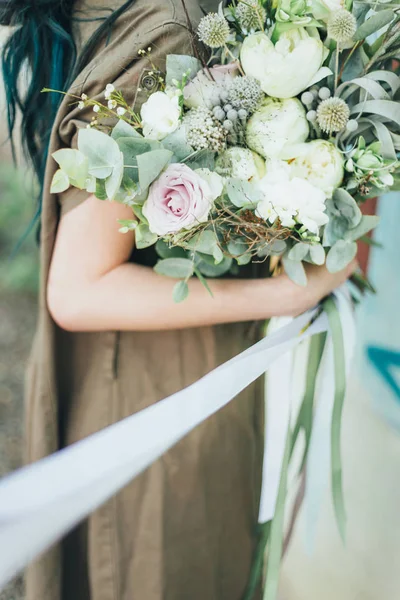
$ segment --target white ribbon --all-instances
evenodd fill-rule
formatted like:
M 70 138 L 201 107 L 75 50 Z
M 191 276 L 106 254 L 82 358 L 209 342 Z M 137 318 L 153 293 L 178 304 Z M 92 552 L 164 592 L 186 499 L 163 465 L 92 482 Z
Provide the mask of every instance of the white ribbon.
M 273 363 L 289 352 L 303 340 L 328 329 L 326 315 L 321 315 L 304 331 L 316 313 L 309 311 L 216 369 L 189 387 L 128 418 L 34 464 L 5 477 L 0 483 L 0 589 L 19 571 L 99 506 L 115 494 L 199 424 L 226 405 L 253 381 L 269 369 Z M 277 492 L 276 474 L 281 470 L 281 447 L 287 433 L 283 425 L 290 412 L 286 410 L 279 415 L 279 397 L 271 399 L 269 417 L 270 431 L 279 430 L 279 435 L 266 445 L 265 454 L 266 471 L 263 486 L 260 516 L 264 520 L 273 516 Z M 268 473 L 275 473 L 272 481 Z

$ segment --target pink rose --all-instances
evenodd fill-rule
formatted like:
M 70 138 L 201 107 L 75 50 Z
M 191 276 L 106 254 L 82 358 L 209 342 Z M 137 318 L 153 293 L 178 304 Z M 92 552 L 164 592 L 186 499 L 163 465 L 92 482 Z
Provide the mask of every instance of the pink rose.
M 216 196 L 209 182 L 204 178 L 184 164 L 171 164 L 150 187 L 148 197 L 143 207 L 143 214 L 147 218 L 151 232 L 161 236 L 191 228 L 197 223 L 206 221 L 213 202 Z

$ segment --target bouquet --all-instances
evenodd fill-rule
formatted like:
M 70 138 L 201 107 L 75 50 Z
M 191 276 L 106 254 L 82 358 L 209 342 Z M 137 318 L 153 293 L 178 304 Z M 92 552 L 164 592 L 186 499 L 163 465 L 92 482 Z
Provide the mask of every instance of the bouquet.
M 122 234 L 134 230 L 137 249 L 154 246 L 159 258 L 155 272 L 176 279 L 173 295 L 176 302 L 184 301 L 189 292 L 188 280 L 195 275 L 211 293 L 207 279 L 237 273 L 250 263 L 268 261 L 271 265 L 281 265 L 291 279 L 299 285 L 307 285 L 304 263 L 324 264 L 331 273 L 341 270 L 356 256 L 357 244 L 379 221 L 376 216 L 363 216 L 360 207 L 366 199 L 400 188 L 400 107 L 399 103 L 400 5 L 388 0 L 239 0 L 203 17 L 197 31 L 198 39 L 211 51 L 207 63 L 191 56 L 171 55 L 166 58 L 166 74 L 161 74 L 153 63 L 150 48 L 139 50 L 140 57 L 149 61 L 150 76 L 159 83 L 137 113 L 111 83 L 105 88 L 103 104 L 82 95 L 74 98 L 80 108 L 93 106 L 93 120 L 78 133 L 78 149 L 61 149 L 53 155 L 60 168 L 53 178 L 52 193 L 61 193 L 72 185 L 99 197 L 120 202 L 132 207 L 132 219 L 119 222 Z M 285 499 L 285 474 L 300 432 L 306 439 L 302 469 L 307 461 L 313 418 L 316 381 L 327 336 L 313 337 L 307 367 L 307 386 L 295 428 L 288 435 L 281 490 L 274 520 L 260 530 L 260 541 L 246 597 L 251 598 L 261 576 L 265 545 L 269 545 L 265 599 L 275 599 L 279 561 L 282 553 L 282 528 Z M 344 348 L 341 324 L 332 298 L 323 303 L 328 315 L 334 348 L 335 392 L 331 437 L 333 503 L 340 532 L 344 538 L 345 522 L 340 453 L 340 427 L 345 388 Z
M 377 2 L 333 0 L 245 0 L 239 1 L 204 17 L 196 31 L 200 41 L 212 51 L 206 64 L 191 56 L 168 55 L 165 78 L 152 63 L 151 48 L 138 51 L 141 58 L 147 58 L 159 85 L 136 114 L 113 84 L 106 85 L 104 106 L 84 95 L 76 100 L 81 108 L 93 104 L 93 121 L 79 132 L 78 149 L 61 149 L 53 155 L 60 167 L 53 180 L 52 191 L 58 194 L 72 185 L 94 194 L 99 198 L 119 201 L 132 207 L 132 219 L 121 222 L 121 232 L 134 230 L 137 249 L 154 245 L 160 258 L 155 271 L 179 280 L 173 291 L 176 302 L 184 300 L 188 293 L 187 280 L 195 274 L 208 288 L 207 278 L 236 272 L 241 266 L 276 255 L 290 278 L 300 285 L 307 285 L 303 263 L 325 264 L 332 273 L 342 269 L 356 256 L 356 242 L 377 224 L 377 217 L 361 215 L 360 205 L 365 199 L 399 188 L 400 108 L 396 101 L 400 80 L 392 62 L 399 54 L 399 7 L 383 0 Z M 105 123 L 110 116 L 119 118 L 112 131 Z

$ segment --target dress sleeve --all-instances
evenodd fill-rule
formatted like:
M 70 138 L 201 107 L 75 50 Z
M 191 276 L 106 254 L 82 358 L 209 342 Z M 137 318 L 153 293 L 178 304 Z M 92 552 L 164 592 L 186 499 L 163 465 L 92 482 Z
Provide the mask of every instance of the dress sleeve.
M 119 27 L 112 41 L 106 46 L 100 49 L 68 91 L 78 97 L 84 92 L 90 98 L 105 103 L 104 91 L 107 84 L 111 83 L 121 92 L 128 103 L 137 111 L 150 94 L 157 89 L 158 79 L 154 67 L 160 72 L 165 73 L 165 62 L 167 54 L 193 54 L 194 50 L 193 34 L 184 24 L 168 22 L 157 26 L 142 35 L 132 32 L 132 27 Z M 66 96 L 61 109 L 62 116 L 58 126 L 58 148 L 76 148 L 79 129 L 87 126 L 94 115 L 92 107 L 87 107 L 82 110 L 77 109 L 77 102 Z M 78 205 L 88 197 L 88 192 L 70 187 L 66 192 L 57 195 L 62 215 Z M 152 48 L 151 57 L 151 65 L 147 58 L 143 58 L 139 55 L 138 50 Z

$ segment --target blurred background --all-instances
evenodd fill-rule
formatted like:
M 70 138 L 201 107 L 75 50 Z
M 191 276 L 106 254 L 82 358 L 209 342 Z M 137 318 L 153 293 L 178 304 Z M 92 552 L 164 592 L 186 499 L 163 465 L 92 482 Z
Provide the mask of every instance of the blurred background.
M 369 277 L 378 290 L 378 295 L 367 297 L 357 312 L 358 344 L 344 416 L 343 445 L 344 478 L 348 518 L 348 540 L 344 547 L 336 530 L 328 487 L 319 511 L 316 538 L 312 546 L 305 544 L 306 532 L 304 514 L 300 514 L 289 551 L 284 561 L 281 582 L 281 600 L 400 600 L 400 518 L 398 514 L 400 503 L 400 259 L 398 235 L 400 219 L 400 194 L 392 194 L 380 200 L 376 209 L 381 216 L 381 223 L 375 234 L 375 240 L 382 243 L 382 248 L 373 248 L 368 258 L 364 247 L 360 258 L 364 265 L 368 263 Z M 29 172 L 20 160 L 18 169 L 14 166 L 7 138 L 3 94 L 0 83 L 0 400 L 0 476 L 19 467 L 22 459 L 23 397 L 24 370 L 35 325 L 38 272 L 38 252 L 34 229 L 27 233 L 36 208 L 34 197 L 36 192 Z M 0 594 L 0 600 L 23 600 L 23 580 L 19 578 Z M 5 32 L 0 27 L 0 45 Z

